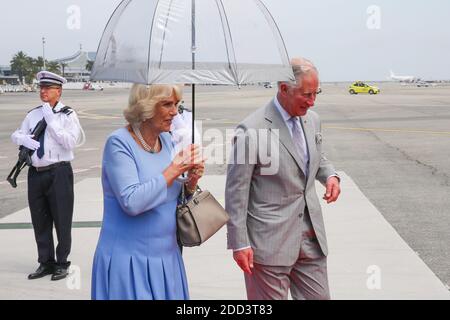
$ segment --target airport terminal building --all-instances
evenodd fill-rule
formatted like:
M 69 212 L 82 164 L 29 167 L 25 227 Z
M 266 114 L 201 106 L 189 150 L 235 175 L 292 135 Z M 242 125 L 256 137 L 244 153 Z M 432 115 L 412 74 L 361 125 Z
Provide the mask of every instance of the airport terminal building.
M 87 67 L 89 63 L 93 64 L 96 56 L 96 52 L 89 52 L 80 50 L 72 55 L 68 57 L 57 59 L 51 60 L 51 62 L 57 62 L 60 67 L 60 73 L 70 82 L 85 82 L 89 81 L 90 71 L 88 67 Z M 12 73 L 11 67 L 4 65 L 0 65 L 0 85 L 16 85 L 20 84 L 18 75 Z
M 72 82 L 89 81 L 90 73 L 87 67 L 89 62 L 93 63 L 95 60 L 96 52 L 88 52 L 80 50 L 71 56 L 64 58 L 56 59 L 51 61 L 57 62 L 60 66 L 61 72 L 68 81 Z
M 0 85 L 15 85 L 19 84 L 19 78 L 17 75 L 13 75 L 12 72 L 11 67 L 9 66 L 4 66 L 0 65 Z

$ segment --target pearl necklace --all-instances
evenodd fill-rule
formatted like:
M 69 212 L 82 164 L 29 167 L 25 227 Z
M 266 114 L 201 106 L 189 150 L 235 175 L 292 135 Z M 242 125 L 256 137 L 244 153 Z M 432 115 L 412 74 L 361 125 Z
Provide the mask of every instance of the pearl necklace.
M 145 141 L 139 129 L 140 128 L 136 126 L 132 126 L 132 128 L 136 136 L 142 145 L 145 151 L 152 153 L 156 153 L 157 151 L 159 139 L 158 136 L 155 142 L 155 144 L 153 148 L 148 145 Z

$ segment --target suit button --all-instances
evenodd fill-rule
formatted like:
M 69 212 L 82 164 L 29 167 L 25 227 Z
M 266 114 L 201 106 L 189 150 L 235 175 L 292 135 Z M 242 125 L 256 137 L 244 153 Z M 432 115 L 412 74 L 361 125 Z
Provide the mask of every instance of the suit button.
M 301 219 L 303 217 L 303 213 L 300 213 L 299 216 Z

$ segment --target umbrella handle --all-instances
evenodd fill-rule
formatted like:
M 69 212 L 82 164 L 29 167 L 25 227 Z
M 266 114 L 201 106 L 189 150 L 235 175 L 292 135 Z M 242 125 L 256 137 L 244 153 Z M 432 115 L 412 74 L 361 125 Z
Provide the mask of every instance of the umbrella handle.
M 195 142 L 195 84 L 192 84 L 192 132 L 192 144 L 196 143 Z

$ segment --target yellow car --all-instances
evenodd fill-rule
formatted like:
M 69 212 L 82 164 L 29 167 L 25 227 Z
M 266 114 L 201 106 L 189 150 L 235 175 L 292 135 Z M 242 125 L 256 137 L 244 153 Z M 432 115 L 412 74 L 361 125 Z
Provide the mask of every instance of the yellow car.
M 349 88 L 349 94 L 368 93 L 372 95 L 372 94 L 376 94 L 380 93 L 380 89 L 378 87 L 369 85 L 364 83 L 360 81 L 356 81 L 358 82 L 354 82 Z

